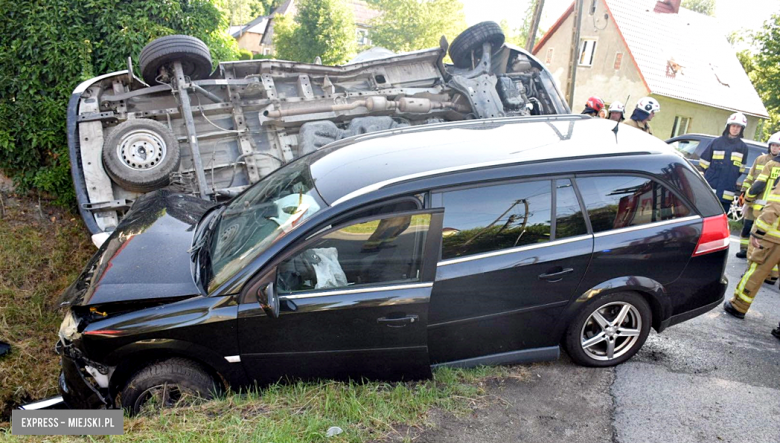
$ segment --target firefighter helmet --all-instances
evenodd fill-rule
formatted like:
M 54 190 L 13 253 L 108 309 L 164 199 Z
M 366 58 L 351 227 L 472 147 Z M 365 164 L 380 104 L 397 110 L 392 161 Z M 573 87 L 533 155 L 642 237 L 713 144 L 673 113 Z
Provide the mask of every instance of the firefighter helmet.
M 600 112 L 604 107 L 604 102 L 600 98 L 596 96 L 592 96 L 587 100 L 586 105 L 588 107 L 595 110 L 595 111 Z
M 729 117 L 726 123 L 727 128 L 730 125 L 735 124 L 740 126 L 744 128 L 747 126 L 747 119 L 745 115 L 740 112 L 736 112 Z
M 617 112 L 624 113 L 625 111 L 625 107 L 621 102 L 617 101 L 610 103 L 609 110 L 607 110 L 611 113 L 612 112 Z
M 776 144 L 780 145 L 780 132 L 776 132 L 771 136 L 770 137 L 767 143 L 769 145 Z
M 637 103 L 636 108 L 645 112 L 650 113 L 655 113 L 660 112 L 660 104 L 654 99 L 649 97 L 645 97 L 640 99 Z

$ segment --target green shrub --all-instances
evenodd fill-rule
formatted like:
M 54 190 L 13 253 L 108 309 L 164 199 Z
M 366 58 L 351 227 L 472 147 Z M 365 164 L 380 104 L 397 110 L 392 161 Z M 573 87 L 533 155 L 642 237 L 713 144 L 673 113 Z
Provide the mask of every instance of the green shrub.
M 0 0 L 0 10 L 6 16 L 0 22 L 0 168 L 15 180 L 22 190 L 35 188 L 55 196 L 59 204 L 71 204 L 74 196 L 68 157 L 66 122 L 66 109 L 72 91 L 80 82 L 104 73 L 125 69 L 127 56 L 131 56 L 137 68 L 139 51 L 154 38 L 172 34 L 188 34 L 202 39 L 211 48 L 214 61 L 236 59 L 237 51 L 235 41 L 226 33 L 227 21 L 220 10 L 210 0 L 55 0 L 39 1 Z
M 254 57 L 251 51 L 244 49 L 239 49 L 238 54 L 238 59 L 241 60 L 250 60 Z

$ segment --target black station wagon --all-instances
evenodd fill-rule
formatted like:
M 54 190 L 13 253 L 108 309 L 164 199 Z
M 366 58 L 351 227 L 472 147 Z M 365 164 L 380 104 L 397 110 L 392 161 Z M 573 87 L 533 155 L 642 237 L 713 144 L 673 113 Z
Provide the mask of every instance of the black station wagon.
M 215 386 L 238 388 L 290 378 L 357 378 L 406 379 L 430 376 L 432 367 L 516 363 L 556 359 L 563 345 L 574 361 L 587 366 L 612 366 L 630 359 L 644 343 L 651 327 L 659 331 L 708 311 L 722 302 L 727 283 L 723 275 L 730 235 L 721 205 L 698 173 L 666 144 L 637 130 L 606 121 L 573 115 L 474 120 L 384 131 L 340 140 L 283 166 L 225 204 L 218 205 L 193 197 L 161 190 L 141 197 L 60 301 L 69 310 L 61 328 L 58 350 L 62 357 L 61 393 L 69 407 L 123 407 L 137 412 L 151 399 L 171 405 L 187 393 L 209 397 Z

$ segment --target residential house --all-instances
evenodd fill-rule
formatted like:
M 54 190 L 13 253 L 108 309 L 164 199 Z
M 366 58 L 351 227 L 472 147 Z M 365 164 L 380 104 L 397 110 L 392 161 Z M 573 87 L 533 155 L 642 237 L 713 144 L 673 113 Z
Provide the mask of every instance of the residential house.
M 658 100 L 662 109 L 651 122 L 655 136 L 664 139 L 680 134 L 694 132 L 721 135 L 728 116 L 737 110 L 748 116 L 747 138 L 752 138 L 760 120 L 768 118 L 767 111 L 727 40 L 716 19 L 680 7 L 680 0 L 584 0 L 578 49 L 574 103 L 570 104 L 573 112 L 581 111 L 589 96 L 598 95 L 608 104 L 614 101 L 627 102 L 627 118 L 640 97 L 650 96 Z M 564 92 L 570 73 L 570 59 L 574 20 L 574 2 L 533 49 L 533 53 L 549 68 Z
M 233 37 L 237 39 L 240 48 L 249 50 L 256 54 L 273 55 L 273 32 L 275 17 L 279 15 L 290 15 L 294 17 L 297 13 L 297 8 L 294 0 L 286 0 L 268 16 L 259 17 L 246 25 L 238 27 L 232 27 L 230 32 Z M 356 28 L 356 39 L 358 48 L 371 46 L 369 33 L 371 21 L 380 14 L 378 10 L 372 8 L 363 0 L 345 0 L 346 4 L 353 14 Z

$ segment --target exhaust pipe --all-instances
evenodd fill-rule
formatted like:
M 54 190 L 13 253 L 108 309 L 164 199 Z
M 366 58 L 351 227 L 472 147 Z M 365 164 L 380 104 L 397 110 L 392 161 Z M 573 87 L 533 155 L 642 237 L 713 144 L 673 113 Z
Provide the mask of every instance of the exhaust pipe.
M 57 396 L 22 405 L 17 409 L 24 410 L 32 410 L 55 409 L 65 409 L 67 408 L 62 397 L 63 396 Z

